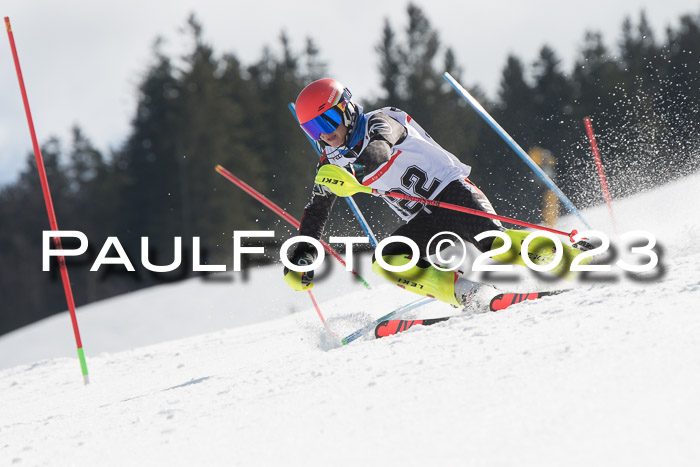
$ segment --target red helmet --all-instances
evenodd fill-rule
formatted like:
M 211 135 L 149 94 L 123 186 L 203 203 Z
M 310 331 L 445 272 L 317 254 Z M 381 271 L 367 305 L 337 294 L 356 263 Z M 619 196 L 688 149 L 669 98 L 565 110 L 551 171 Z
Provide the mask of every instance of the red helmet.
M 321 133 L 332 133 L 342 123 L 351 131 L 355 113 L 351 99 L 351 92 L 337 81 L 332 79 L 320 79 L 309 84 L 303 89 L 297 98 L 295 108 L 298 120 L 303 129 L 313 140 L 318 141 Z

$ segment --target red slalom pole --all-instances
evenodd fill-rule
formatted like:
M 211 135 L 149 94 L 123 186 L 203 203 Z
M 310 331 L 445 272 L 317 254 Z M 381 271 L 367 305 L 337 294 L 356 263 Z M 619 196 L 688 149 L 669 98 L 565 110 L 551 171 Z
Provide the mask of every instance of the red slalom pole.
M 262 194 L 226 169 L 222 165 L 217 165 L 215 169 L 220 174 L 240 188 L 287 221 L 298 230 L 300 226 L 300 222 L 294 217 L 285 211 L 280 207 Z M 324 250 L 335 258 L 344 266 L 346 266 L 345 262 L 338 252 L 324 241 L 320 240 Z M 363 277 L 353 270 L 352 272 L 368 289 L 370 287 Z
M 217 172 L 239 187 L 286 220 L 296 228 L 298 229 L 300 225 L 299 221 L 252 187 L 237 177 L 220 165 L 216 165 Z M 307 290 L 309 296 L 319 317 L 322 322 L 324 327 L 330 336 L 337 339 L 337 337 L 330 329 L 311 290 Z M 332 247 L 321 240 L 324 249 L 345 265 L 344 261 Z M 354 271 L 352 271 L 368 288 L 368 283 Z
M 52 231 L 59 231 L 58 227 L 40 147 L 37 139 L 24 82 L 9 17 L 5 17 L 5 23 L 14 61 L 32 142 L 46 207 Z M 75 337 L 78 354 L 85 384 L 89 383 L 88 371 L 77 321 L 75 305 L 64 256 L 57 256 L 63 285 Z M 54 244 L 57 249 L 62 249 L 60 238 L 54 236 Z
M 613 211 L 611 198 L 608 187 L 602 163 L 602 160 L 597 145 L 591 121 L 589 117 L 584 117 L 584 123 L 591 148 L 594 158 L 601 186 L 609 211 L 613 224 L 614 231 L 617 231 L 615 219 Z

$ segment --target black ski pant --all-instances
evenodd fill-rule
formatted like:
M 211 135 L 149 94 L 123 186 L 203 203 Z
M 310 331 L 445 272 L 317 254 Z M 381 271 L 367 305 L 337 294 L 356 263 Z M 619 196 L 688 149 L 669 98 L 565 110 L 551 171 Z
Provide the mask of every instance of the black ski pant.
M 415 217 L 392 233 L 392 236 L 404 236 L 410 238 L 418 245 L 422 259 L 428 255 L 427 249 L 428 243 L 433 236 L 441 232 L 447 231 L 452 232 L 473 245 L 482 252 L 489 251 L 495 237 L 488 237 L 478 242 L 473 238 L 484 231 L 495 230 L 502 231 L 506 230 L 499 221 L 488 218 L 440 207 L 427 206 L 415 216 Z M 438 201 L 458 205 L 486 212 L 495 213 L 491 203 L 483 192 L 466 178 L 450 182 L 435 199 Z M 389 255 L 412 254 L 411 247 L 401 242 L 394 242 L 384 247 L 382 255 Z M 436 245 L 434 240 L 431 249 Z M 429 253 L 434 254 L 435 250 Z

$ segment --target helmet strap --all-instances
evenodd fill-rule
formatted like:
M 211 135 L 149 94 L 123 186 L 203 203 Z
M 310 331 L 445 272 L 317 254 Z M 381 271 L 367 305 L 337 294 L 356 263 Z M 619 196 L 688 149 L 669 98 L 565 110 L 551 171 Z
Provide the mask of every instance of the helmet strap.
M 345 145 L 347 146 L 350 141 L 357 122 L 358 113 L 357 108 L 353 102 L 348 101 L 345 111 L 343 113 L 343 124 L 347 127 L 347 132 L 345 138 Z

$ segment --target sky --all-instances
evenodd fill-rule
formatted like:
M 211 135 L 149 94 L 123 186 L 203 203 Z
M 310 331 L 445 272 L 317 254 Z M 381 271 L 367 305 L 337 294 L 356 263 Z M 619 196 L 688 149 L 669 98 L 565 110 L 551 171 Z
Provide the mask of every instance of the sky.
M 176 54 L 187 50 L 188 45 L 179 31 L 193 12 L 203 25 L 204 38 L 218 54 L 233 53 L 246 65 L 259 59 L 265 46 L 278 50 L 280 32 L 286 31 L 293 49 L 300 51 L 309 36 L 319 45 L 322 59 L 327 62 L 329 74 L 350 88 L 359 101 L 379 94 L 378 58 L 375 49 L 387 18 L 396 32 L 405 29 L 408 0 L 338 2 L 259 0 L 255 2 L 200 0 L 123 0 L 119 2 L 91 2 L 83 0 L 5 0 L 0 8 L 0 15 L 10 17 L 39 142 L 57 135 L 67 146 L 72 126 L 79 125 L 96 147 L 106 153 L 121 146 L 128 135 L 136 101 L 136 89 L 152 58 L 152 45 L 157 37 L 166 38 L 165 52 Z M 559 0 L 456 2 L 452 0 L 415 0 L 438 32 L 444 45 L 452 47 L 463 70 L 463 83 L 468 89 L 478 84 L 491 98 L 496 96 L 502 69 L 509 54 L 514 54 L 530 65 L 544 44 L 552 46 L 562 60 L 565 70 L 570 71 L 585 31 L 600 31 L 608 47 L 615 48 L 625 16 L 636 20 L 644 9 L 658 40 L 665 40 L 665 28 L 676 25 L 683 14 L 700 14 L 700 3 L 687 0 L 590 0 L 586 2 L 563 2 Z M 7 36 L 0 40 L 0 186 L 14 181 L 32 147 Z

